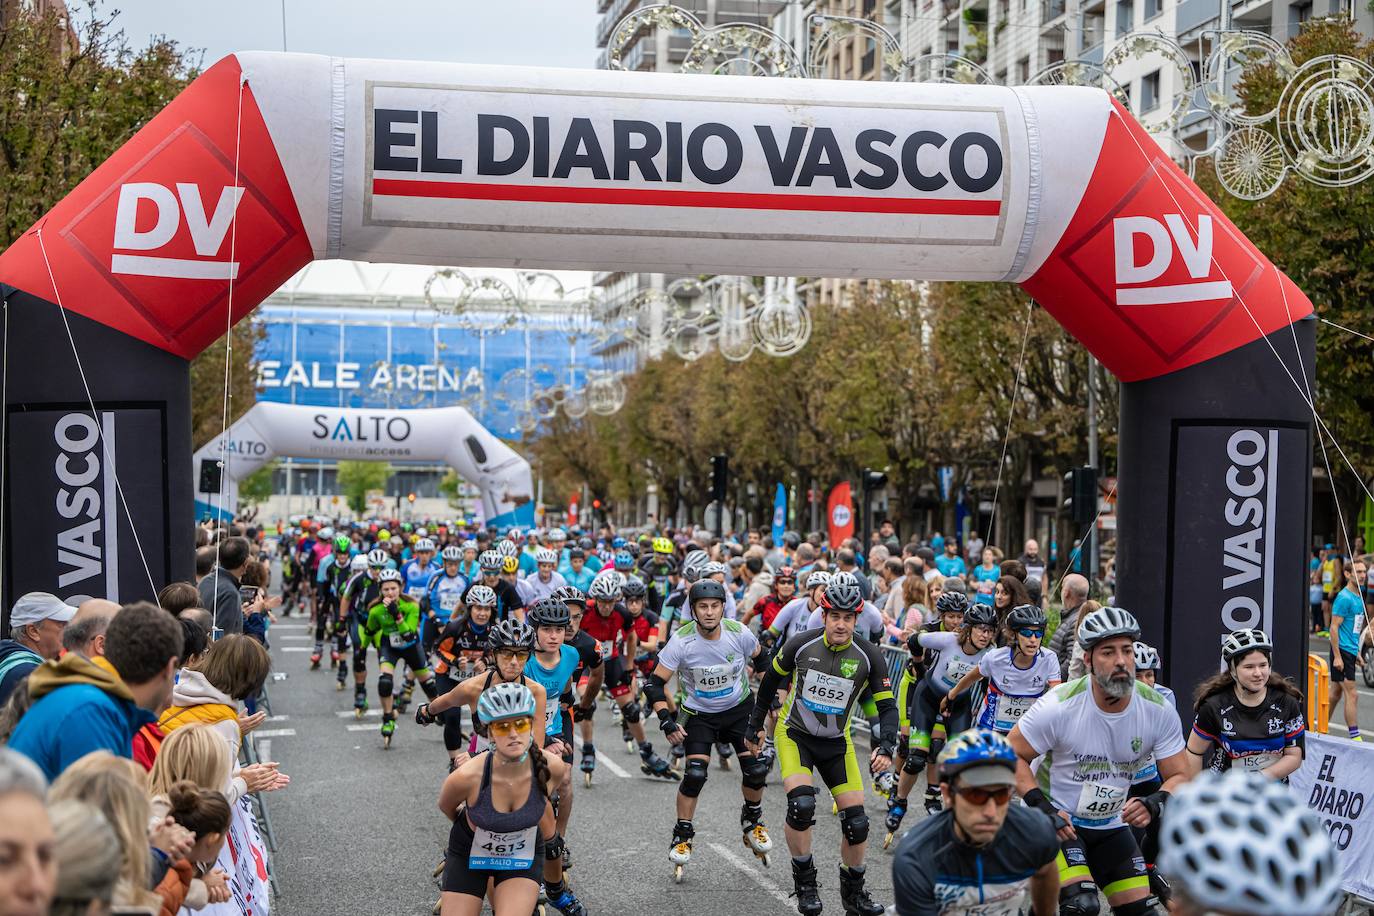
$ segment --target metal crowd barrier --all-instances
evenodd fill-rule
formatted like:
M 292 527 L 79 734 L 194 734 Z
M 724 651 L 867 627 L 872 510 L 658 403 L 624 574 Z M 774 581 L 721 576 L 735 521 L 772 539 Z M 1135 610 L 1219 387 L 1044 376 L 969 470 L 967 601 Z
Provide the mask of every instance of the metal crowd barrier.
M 1317 733 L 1327 734 L 1329 725 L 1329 695 L 1330 675 L 1328 662 L 1318 654 L 1312 653 L 1308 655 L 1306 700 L 1307 728 Z

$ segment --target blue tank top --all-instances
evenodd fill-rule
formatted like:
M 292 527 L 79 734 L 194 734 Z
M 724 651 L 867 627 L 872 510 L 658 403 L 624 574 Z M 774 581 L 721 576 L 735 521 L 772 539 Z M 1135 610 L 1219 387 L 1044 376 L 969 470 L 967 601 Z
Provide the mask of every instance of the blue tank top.
M 562 724 L 558 699 L 579 664 L 579 652 L 565 644 L 560 647 L 560 659 L 553 669 L 546 669 L 539 661 L 537 656 L 531 656 L 525 666 L 525 676 L 541 684 L 546 691 L 546 735 L 556 736 L 562 733 Z

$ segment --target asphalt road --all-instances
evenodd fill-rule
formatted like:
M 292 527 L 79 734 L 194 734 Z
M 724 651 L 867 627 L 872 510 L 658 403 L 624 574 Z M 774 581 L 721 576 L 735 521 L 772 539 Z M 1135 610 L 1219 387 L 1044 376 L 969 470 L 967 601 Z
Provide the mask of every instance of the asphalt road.
M 440 860 L 450 824 L 436 808 L 437 791 L 448 770 L 439 727 L 419 728 L 409 716 L 401 718 L 390 751 L 381 747 L 378 715 L 354 718 L 351 689 L 336 693 L 332 671 L 308 671 L 313 638 L 305 623 L 293 616 L 271 627 L 274 670 L 288 676 L 269 685 L 273 717 L 255 735 L 260 755 L 278 761 L 293 780 L 287 789 L 266 797 L 279 849 L 273 858 L 279 891 L 274 910 L 286 916 L 334 916 L 339 913 L 428 915 L 439 894 L 431 872 Z M 598 712 L 596 745 L 601 756 L 592 787 L 584 790 L 578 773 L 569 839 L 573 854 L 570 884 L 592 914 L 654 912 L 661 915 L 794 914 L 791 876 L 782 833 L 785 796 L 775 778 L 765 793 L 765 821 L 776 842 L 771 867 L 766 868 L 743 846 L 738 825 L 740 802 L 738 767 L 725 771 L 714 763 L 696 817 L 697 839 L 682 885 L 674 885 L 667 859 L 676 784 L 643 775 L 604 711 Z M 829 800 L 822 789 L 815 847 L 826 912 L 841 913 L 838 889 L 839 820 L 828 814 Z M 877 901 L 891 903 L 890 856 L 881 851 L 883 802 L 870 793 L 868 807 L 876 841 L 870 854 L 870 886 Z M 660 734 L 655 749 L 666 751 Z M 905 826 L 918 818 L 919 804 Z

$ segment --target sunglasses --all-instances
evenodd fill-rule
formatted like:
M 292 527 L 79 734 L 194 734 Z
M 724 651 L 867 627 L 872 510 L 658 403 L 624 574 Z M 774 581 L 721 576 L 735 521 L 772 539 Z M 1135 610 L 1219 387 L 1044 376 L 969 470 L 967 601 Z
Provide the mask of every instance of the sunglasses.
M 499 659 L 508 661 L 512 660 L 527 661 L 530 656 L 529 650 L 517 650 L 501 649 L 496 651 L 495 655 Z
M 488 729 L 491 734 L 498 736 L 509 736 L 515 734 L 525 734 L 531 731 L 532 721 L 528 718 L 516 718 L 489 723 Z
M 960 796 L 975 806 L 985 805 L 990 798 L 999 806 L 1008 804 L 1012 792 L 1011 787 L 1002 787 L 993 789 L 977 787 L 964 787 L 957 790 Z
M 1045 631 L 1042 629 L 1022 628 L 1017 630 L 1017 632 L 1020 636 L 1028 638 L 1043 638 Z

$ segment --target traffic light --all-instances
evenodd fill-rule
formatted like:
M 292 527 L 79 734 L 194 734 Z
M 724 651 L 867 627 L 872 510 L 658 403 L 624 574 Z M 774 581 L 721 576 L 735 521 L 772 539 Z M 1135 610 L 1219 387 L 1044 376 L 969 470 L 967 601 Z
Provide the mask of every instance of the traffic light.
M 413 504 L 416 500 L 416 495 L 413 491 L 406 496 L 408 501 Z
M 713 500 L 721 503 L 725 500 L 728 487 L 728 455 L 714 455 L 712 459 L 712 476 L 711 487 Z
M 1073 469 L 1064 476 L 1064 510 L 1074 523 L 1081 525 L 1091 523 L 1098 515 L 1097 497 L 1097 472 L 1095 468 L 1085 466 Z
M 592 508 L 599 511 L 601 508 L 601 501 L 598 499 L 592 499 Z
M 865 468 L 863 472 L 862 481 L 863 490 L 866 492 L 872 492 L 883 488 L 887 485 L 888 478 L 885 473 Z

